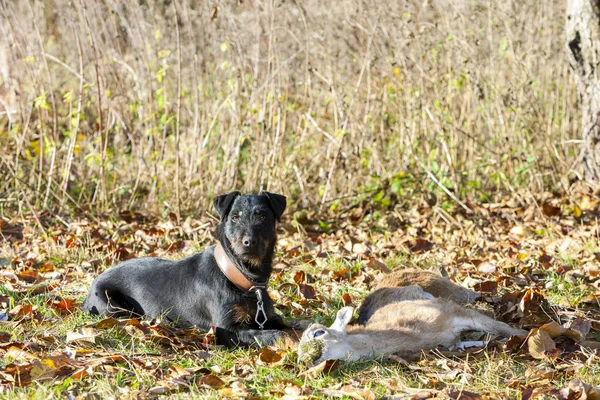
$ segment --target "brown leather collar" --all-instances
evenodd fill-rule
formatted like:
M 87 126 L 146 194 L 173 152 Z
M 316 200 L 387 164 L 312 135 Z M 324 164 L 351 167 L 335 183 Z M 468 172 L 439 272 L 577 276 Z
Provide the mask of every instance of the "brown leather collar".
M 253 282 L 246 278 L 240 271 L 235 264 L 226 253 L 221 243 L 217 243 L 214 250 L 214 255 L 218 266 L 225 276 L 237 287 L 245 293 L 251 292 L 257 289 L 262 289 L 266 288 L 266 283 L 262 284 Z

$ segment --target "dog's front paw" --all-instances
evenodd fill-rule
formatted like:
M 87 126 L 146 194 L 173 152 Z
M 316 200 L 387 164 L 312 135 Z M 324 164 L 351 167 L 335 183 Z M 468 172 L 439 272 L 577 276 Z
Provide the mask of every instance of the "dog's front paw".
M 257 341 L 263 346 L 268 346 L 273 345 L 282 348 L 292 348 L 296 347 L 298 340 L 292 331 L 270 330 L 264 330 L 260 336 L 261 337 L 256 337 Z

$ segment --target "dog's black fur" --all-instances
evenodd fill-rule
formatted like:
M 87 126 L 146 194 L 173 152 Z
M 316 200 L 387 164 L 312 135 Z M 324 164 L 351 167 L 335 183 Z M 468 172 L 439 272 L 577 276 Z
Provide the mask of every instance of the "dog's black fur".
M 252 293 L 246 294 L 229 281 L 219 268 L 214 257 L 214 245 L 200 253 L 179 261 L 174 261 L 156 258 L 144 258 L 128 260 L 100 274 L 93 283 L 82 308 L 92 314 L 109 315 L 136 314 L 156 318 L 161 316 L 181 326 L 191 326 L 206 330 L 217 326 L 217 339 L 221 344 L 232 345 L 272 344 L 286 335 L 282 330 L 289 329 L 274 312 L 273 302 L 263 289 L 264 305 L 268 320 L 263 331 L 254 320 L 257 308 L 256 296 Z M 214 206 L 221 217 L 215 235 L 227 254 L 249 280 L 253 282 L 268 282 L 272 269 L 272 260 L 276 238 L 276 224 L 286 207 L 286 197 L 262 191 L 259 195 L 242 195 L 237 191 L 214 198 Z

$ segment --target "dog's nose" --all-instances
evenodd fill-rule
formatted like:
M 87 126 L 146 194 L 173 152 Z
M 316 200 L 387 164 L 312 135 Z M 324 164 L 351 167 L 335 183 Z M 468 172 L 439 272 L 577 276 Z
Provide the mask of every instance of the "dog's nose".
M 242 242 L 245 247 L 252 247 L 256 246 L 257 242 L 257 240 L 256 239 L 251 237 L 252 236 L 245 236 L 242 238 Z

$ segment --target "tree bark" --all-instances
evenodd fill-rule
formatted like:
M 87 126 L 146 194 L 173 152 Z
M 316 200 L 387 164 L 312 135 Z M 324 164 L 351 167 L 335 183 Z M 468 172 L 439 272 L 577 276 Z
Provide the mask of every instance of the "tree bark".
M 600 183 L 600 177 L 600 70 L 600 0 L 567 0 L 567 20 L 566 24 L 567 40 L 567 56 L 574 75 L 579 94 L 582 114 L 583 164 L 585 180 Z

